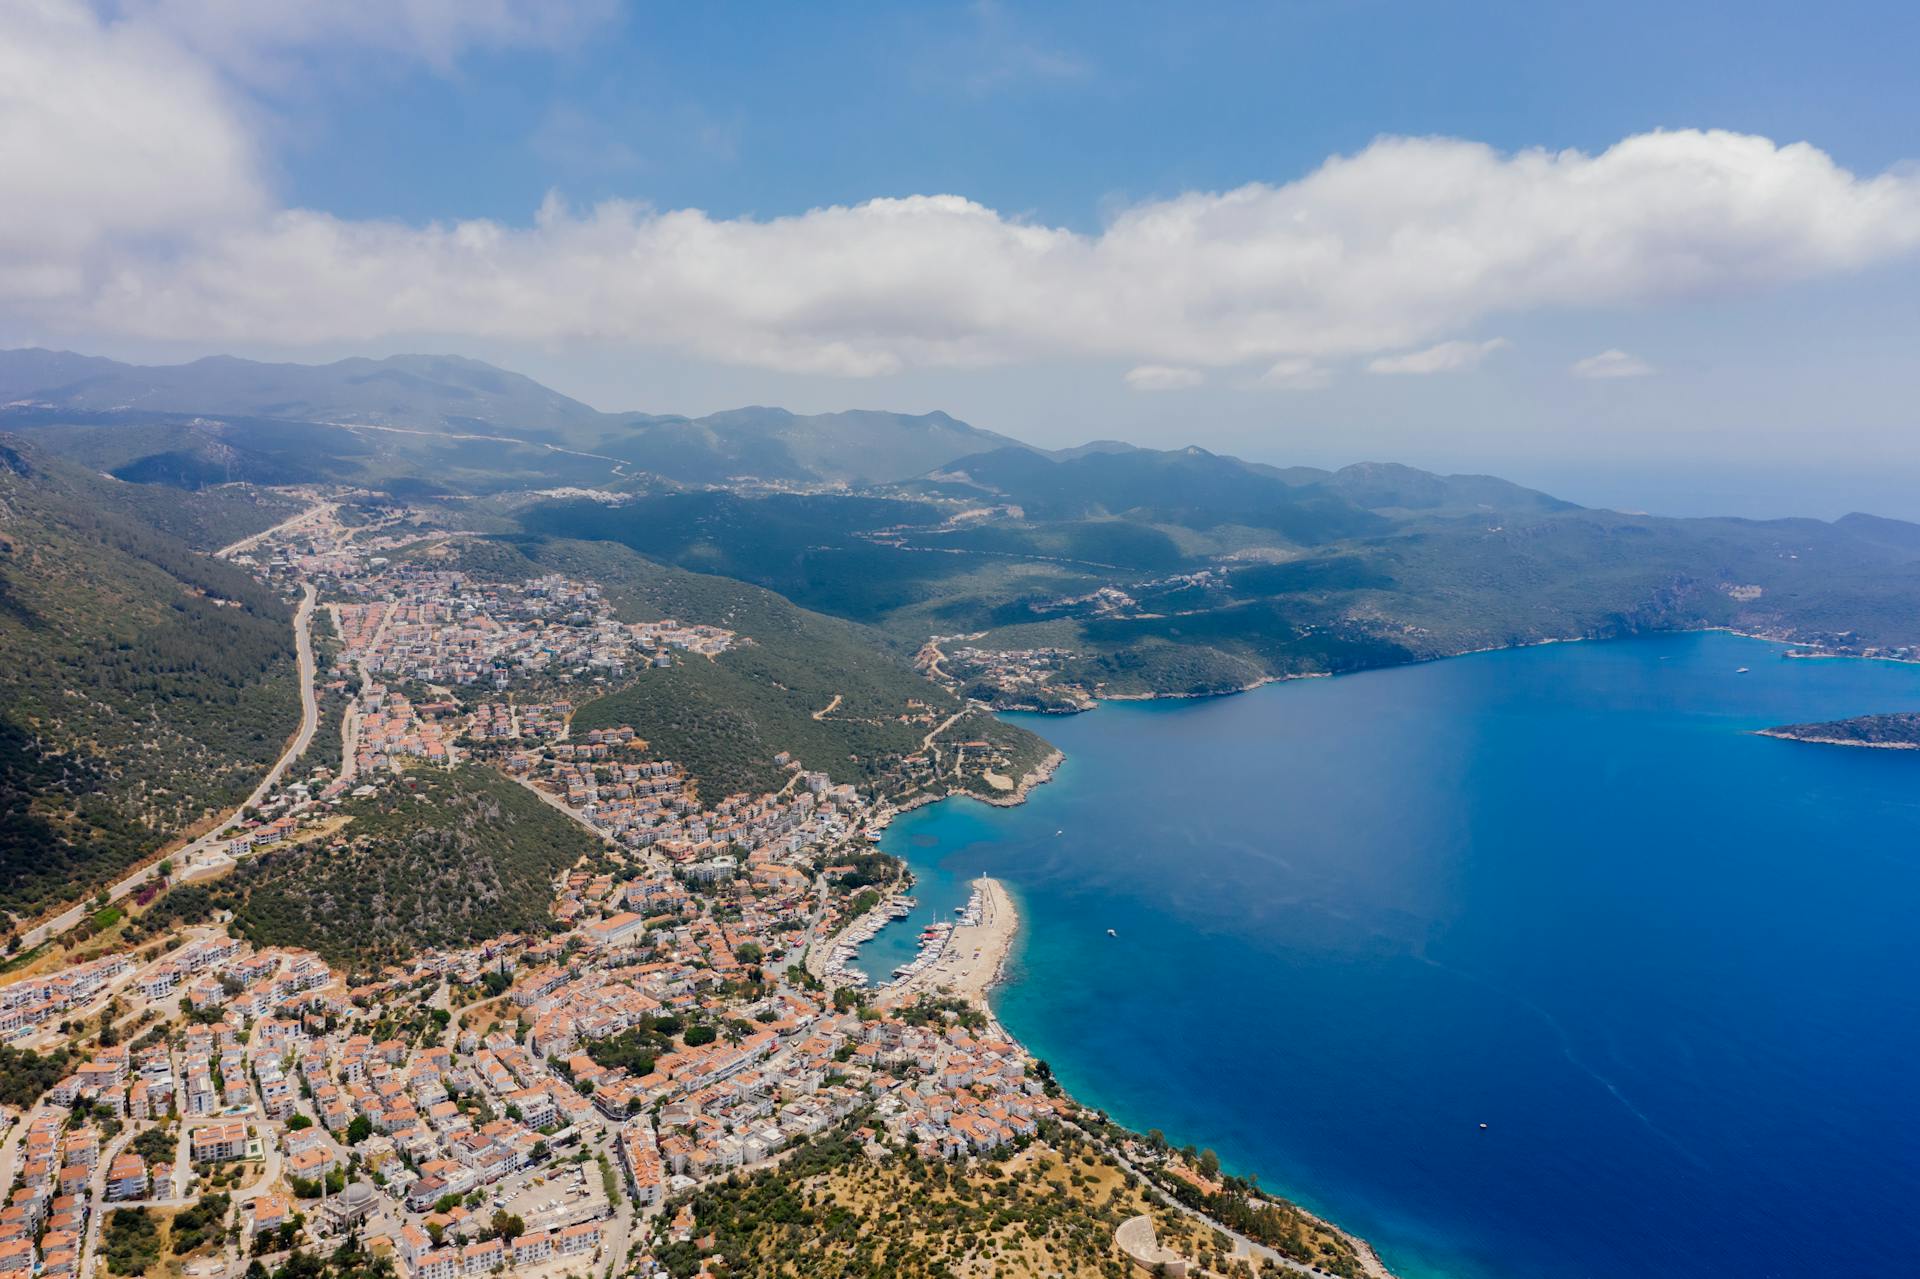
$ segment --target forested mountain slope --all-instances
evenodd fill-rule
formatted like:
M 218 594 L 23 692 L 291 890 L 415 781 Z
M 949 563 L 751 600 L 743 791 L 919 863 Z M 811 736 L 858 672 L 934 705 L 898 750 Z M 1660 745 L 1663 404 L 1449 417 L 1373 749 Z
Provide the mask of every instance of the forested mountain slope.
M 556 500 L 523 511 L 523 524 L 546 535 L 612 540 L 673 563 L 751 581 L 817 610 L 875 626 L 914 644 L 931 635 L 964 636 L 968 648 L 1043 655 L 1055 684 L 1103 695 L 1222 692 L 1273 676 L 1337 672 L 1538 641 L 1719 625 L 1844 651 L 1892 651 L 1920 645 L 1920 529 L 1894 520 L 1676 519 L 1581 508 L 1487 476 L 1438 476 L 1399 466 L 1365 465 L 1332 472 L 1260 467 L 1197 450 L 1102 449 L 1055 456 L 1006 449 L 967 459 L 905 485 L 859 495 L 755 496 L 721 493 L 640 496 L 618 503 Z
M 144 857 L 210 812 L 244 795 L 299 721 L 290 608 L 250 576 L 141 521 L 142 511 L 204 545 L 272 523 L 279 504 L 236 503 L 149 502 L 151 497 L 34 455 L 16 441 L 0 438 L 0 908 L 24 914 L 73 896 Z
M 210 903 L 233 910 L 239 931 L 258 945 L 289 945 L 313 949 L 333 964 L 363 972 L 430 948 L 457 948 L 506 933 L 547 930 L 560 872 L 601 851 L 600 839 L 523 787 L 484 765 L 469 764 L 450 771 L 416 769 L 404 782 L 370 797 L 351 800 L 340 810 L 350 820 L 337 837 L 312 845 L 291 846 L 253 858 L 210 889 Z

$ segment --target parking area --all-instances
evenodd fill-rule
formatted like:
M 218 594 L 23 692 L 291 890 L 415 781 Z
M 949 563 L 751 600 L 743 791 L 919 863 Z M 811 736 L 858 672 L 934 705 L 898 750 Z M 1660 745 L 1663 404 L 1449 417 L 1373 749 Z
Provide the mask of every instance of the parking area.
M 518 1175 L 500 1184 L 489 1197 L 486 1212 L 502 1209 L 521 1218 L 529 1232 L 555 1229 L 605 1215 L 608 1209 L 597 1164 L 589 1161 L 582 1164 L 565 1164 L 543 1168 L 538 1173 Z

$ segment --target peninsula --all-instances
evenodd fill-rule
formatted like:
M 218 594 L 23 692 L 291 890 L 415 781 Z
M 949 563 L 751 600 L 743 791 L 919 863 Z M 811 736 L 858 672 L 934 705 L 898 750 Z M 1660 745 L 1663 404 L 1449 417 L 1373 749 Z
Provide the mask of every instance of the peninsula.
M 1762 736 L 1819 744 L 1879 749 L 1908 750 L 1920 749 L 1920 712 L 1901 712 L 1860 716 L 1840 720 L 1779 726 L 1760 731 Z

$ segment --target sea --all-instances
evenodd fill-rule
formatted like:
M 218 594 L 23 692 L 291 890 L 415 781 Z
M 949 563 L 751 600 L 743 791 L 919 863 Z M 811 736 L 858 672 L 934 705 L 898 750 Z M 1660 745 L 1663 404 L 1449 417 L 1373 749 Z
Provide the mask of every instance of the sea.
M 1657 1275 L 1742 1279 L 1920 1272 L 1920 752 L 1850 749 L 1759 737 L 1771 725 L 1920 708 L 1920 666 L 1861 660 L 1788 659 L 1779 646 L 1727 634 L 1697 633 L 1505 650 L 1198 701 L 1112 703 L 1078 717 L 1014 716 L 1067 753 L 1056 778 L 1014 809 L 955 799 L 903 815 L 883 839 L 916 873 L 919 910 L 865 947 L 860 966 L 879 976 L 911 957 L 918 930 L 965 901 L 969 879 L 987 872 L 1009 885 L 1022 922 L 995 1012 L 1077 1098 L 1130 1127 L 1217 1152 L 1225 1165 L 1367 1237 L 1403 1279 L 1603 1279 Z

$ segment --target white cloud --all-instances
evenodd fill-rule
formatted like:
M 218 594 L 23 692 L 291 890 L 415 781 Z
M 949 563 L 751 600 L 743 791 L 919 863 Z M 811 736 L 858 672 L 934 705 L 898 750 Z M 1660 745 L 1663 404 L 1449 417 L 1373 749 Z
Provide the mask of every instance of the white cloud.
M 103 249 L 131 257 L 155 240 L 191 239 L 209 221 L 256 220 L 268 211 L 251 137 L 239 121 L 240 107 L 203 64 L 151 29 L 103 26 L 83 9 L 49 0 L 22 0 L 0 7 L 0 237 L 0 301 L 34 297 L 64 306 L 83 299 L 99 285 L 89 269 Z
M 1277 361 L 1248 385 L 1255 389 L 1307 390 L 1324 388 L 1330 381 L 1330 373 L 1309 359 L 1300 357 L 1288 357 Z
M 1122 378 L 1130 390 L 1152 392 L 1191 388 L 1203 383 L 1206 377 L 1200 370 L 1179 366 L 1153 365 L 1141 365 L 1127 371 Z
M 297 51 L 331 48 L 374 50 L 420 59 L 445 72 L 467 52 L 519 46 L 562 47 L 614 16 L 615 0 L 207 0 L 96 0 L 98 10 L 118 24 L 163 33 L 221 66 L 254 80 L 275 73 L 283 57 Z
M 1483 341 L 1451 340 L 1418 350 L 1376 357 L 1367 364 L 1368 372 L 1380 374 L 1420 375 L 1464 371 L 1477 367 L 1489 355 L 1511 345 L 1507 339 L 1497 337 Z
M 1655 372 L 1652 366 L 1640 358 L 1618 349 L 1610 349 L 1577 361 L 1569 368 L 1573 376 L 1589 379 L 1615 379 L 1645 377 Z
M 1603 152 L 1500 152 L 1471 141 L 1387 137 L 1290 183 L 1186 194 L 1123 209 L 1097 234 L 1047 226 L 949 194 L 875 200 L 757 221 L 617 200 L 576 212 L 553 198 L 524 226 L 480 220 L 422 225 L 354 220 L 271 204 L 248 118 L 183 13 L 228 14 L 220 0 L 142 0 L 114 23 L 64 0 L 17 0 L 0 11 L 0 323 L 79 343 L 101 337 L 297 345 L 409 338 L 546 342 L 586 339 L 768 368 L 859 376 L 904 369 L 1083 358 L 1196 370 L 1229 369 L 1264 386 L 1324 385 L 1330 361 L 1445 362 L 1487 318 L 1547 310 L 1634 307 L 1853 271 L 1920 247 L 1920 174 L 1852 175 L 1815 147 L 1723 132 L 1661 132 L 1632 136 Z M 483 40 L 541 39 L 531 3 L 418 0 L 403 11 L 419 56 L 445 57 Z M 376 24 L 374 0 L 347 0 L 342 18 L 311 17 L 306 6 L 271 4 L 273 40 L 341 41 Z

